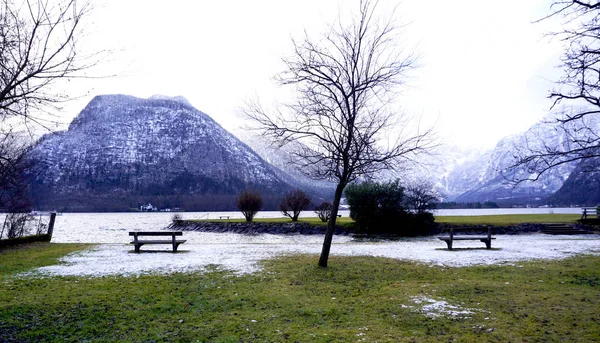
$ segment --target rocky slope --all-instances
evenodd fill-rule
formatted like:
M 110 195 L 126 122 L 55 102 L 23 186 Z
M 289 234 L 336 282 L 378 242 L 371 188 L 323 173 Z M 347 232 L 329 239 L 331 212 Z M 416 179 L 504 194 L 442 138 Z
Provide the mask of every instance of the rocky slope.
M 583 161 L 579 163 L 559 190 L 549 197 L 547 201 L 550 205 L 561 206 L 575 205 L 588 206 L 597 206 L 600 202 L 600 159 L 596 158 Z
M 325 180 L 313 180 L 304 174 L 291 162 L 290 157 L 292 152 L 295 148 L 293 143 L 287 145 L 283 147 L 277 147 L 271 144 L 263 138 L 254 134 L 239 130 L 233 132 L 237 137 L 249 146 L 261 157 L 270 164 L 276 167 L 276 171 L 280 177 L 295 187 L 306 190 L 318 195 L 322 198 L 332 202 L 333 193 L 334 193 L 336 184 L 334 182 Z
M 32 186 L 32 195 L 36 208 L 59 208 L 65 210 L 125 210 L 151 201 L 159 207 L 185 207 L 189 210 L 196 209 L 212 210 L 219 209 L 233 209 L 236 195 L 243 189 L 252 188 L 261 191 L 267 198 L 279 196 L 292 187 L 282 179 L 281 173 L 267 163 L 242 142 L 225 130 L 207 115 L 194 108 L 182 98 L 171 99 L 160 96 L 146 99 L 123 95 L 106 95 L 95 97 L 72 122 L 67 131 L 54 133 L 43 137 L 32 152 L 32 156 L 43 164 L 42 172 Z

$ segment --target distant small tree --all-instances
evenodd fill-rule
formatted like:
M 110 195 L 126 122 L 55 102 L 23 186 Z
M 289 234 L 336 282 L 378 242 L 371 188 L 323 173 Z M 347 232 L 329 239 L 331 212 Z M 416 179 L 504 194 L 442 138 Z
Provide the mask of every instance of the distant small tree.
M 257 192 L 252 191 L 248 190 L 243 190 L 240 195 L 237 202 L 237 206 L 244 216 L 247 222 L 251 222 L 258 211 L 262 208 L 263 204 L 262 196 Z
M 310 197 L 306 193 L 301 190 L 296 190 L 292 192 L 288 192 L 280 204 L 280 210 L 282 214 L 291 218 L 293 222 L 297 221 L 300 213 L 308 208 L 311 202 Z
M 321 221 L 323 222 L 327 222 L 331 216 L 332 206 L 331 204 L 327 202 L 323 202 L 315 208 L 315 212 L 318 216 Z
M 432 184 L 428 182 L 419 182 L 407 187 L 405 193 L 405 203 L 407 208 L 413 211 L 417 214 L 422 214 L 433 208 L 438 197 L 436 193 Z
M 177 214 L 173 214 L 172 219 L 173 224 L 176 225 L 181 225 L 183 221 L 183 218 L 181 214 L 175 213 Z

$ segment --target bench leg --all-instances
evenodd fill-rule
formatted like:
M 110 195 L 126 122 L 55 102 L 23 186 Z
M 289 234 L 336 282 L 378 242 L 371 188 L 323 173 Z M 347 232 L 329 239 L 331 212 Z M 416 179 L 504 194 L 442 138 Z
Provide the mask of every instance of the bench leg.
M 491 249 L 491 239 L 482 239 L 481 242 L 483 242 L 487 245 L 486 246 L 487 249 Z
M 140 246 L 139 244 L 135 244 L 135 252 L 138 253 L 140 252 Z
M 445 242 L 447 243 L 448 249 L 448 250 L 452 250 L 452 240 L 446 240 Z

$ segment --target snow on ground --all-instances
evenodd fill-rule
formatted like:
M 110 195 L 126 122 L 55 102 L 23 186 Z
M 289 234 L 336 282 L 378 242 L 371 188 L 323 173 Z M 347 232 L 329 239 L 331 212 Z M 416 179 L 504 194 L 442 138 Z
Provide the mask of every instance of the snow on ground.
M 97 243 L 90 249 L 68 255 L 57 265 L 40 268 L 33 272 L 48 275 L 76 275 L 93 277 L 107 275 L 138 275 L 144 273 L 163 273 L 199 271 L 213 265 L 239 273 L 250 273 L 260 269 L 259 261 L 285 254 L 307 253 L 320 254 L 323 239 L 322 235 L 275 235 L 267 234 L 251 235 L 223 233 L 184 232 L 183 237 L 187 242 L 179 247 L 178 253 L 163 252 L 170 249 L 170 245 L 146 245 L 141 248 L 142 253 L 134 254 L 128 231 L 161 230 L 168 226 L 172 213 L 68 213 L 57 217 L 52 243 Z M 460 266 L 479 264 L 510 264 L 533 259 L 560 259 L 579 254 L 600 254 L 600 235 L 553 236 L 541 234 L 522 235 L 497 235 L 492 244 L 493 249 L 487 250 L 480 241 L 458 241 L 454 243 L 456 250 L 448 251 L 444 242 L 432 237 L 403 239 L 398 241 L 368 242 L 355 241 L 349 236 L 335 236 L 330 255 L 363 256 L 376 256 L 417 261 L 433 265 Z
M 455 304 L 451 304 L 442 299 L 435 299 L 424 296 L 415 296 L 410 298 L 415 305 L 402 305 L 417 312 L 422 313 L 426 316 L 434 319 L 440 317 L 469 318 L 477 312 L 488 312 L 479 309 L 467 308 L 463 308 L 462 306 Z
M 142 246 L 142 253 L 134 254 L 132 247 L 124 242 L 120 244 L 100 244 L 86 251 L 75 253 L 64 257 L 61 264 L 39 268 L 36 272 L 49 275 L 76 275 L 80 276 L 125 275 L 136 275 L 144 273 L 163 273 L 201 271 L 208 266 L 214 265 L 240 273 L 250 273 L 260 269 L 259 261 L 284 254 L 306 253 L 315 254 L 321 253 L 322 236 L 213 234 L 190 232 L 185 232 L 183 237 L 189 241 L 180 246 L 178 253 L 164 252 L 168 245 Z M 432 237 L 370 243 L 352 241 L 350 237 L 334 237 L 334 243 L 331 249 L 331 255 L 359 256 L 378 256 L 390 258 L 412 260 L 434 265 L 457 266 L 503 264 L 510 264 L 533 259 L 560 259 L 579 254 L 600 254 L 600 235 L 552 236 L 542 234 L 513 235 L 497 235 L 491 250 L 485 249 L 484 244 L 477 241 L 460 241 L 455 243 L 455 250 L 447 251 L 445 242 Z M 122 232 L 123 238 L 128 234 Z

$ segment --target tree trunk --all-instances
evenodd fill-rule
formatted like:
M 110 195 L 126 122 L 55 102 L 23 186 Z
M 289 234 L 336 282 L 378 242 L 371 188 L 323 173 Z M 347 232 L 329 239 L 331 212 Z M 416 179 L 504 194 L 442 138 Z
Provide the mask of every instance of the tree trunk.
M 335 193 L 332 207 L 331 211 L 331 215 L 328 222 L 328 226 L 326 231 L 321 254 L 318 265 L 321 267 L 327 267 L 328 261 L 332 240 L 336 225 L 337 216 L 339 208 L 341 197 L 346 184 L 339 183 L 336 189 Z

